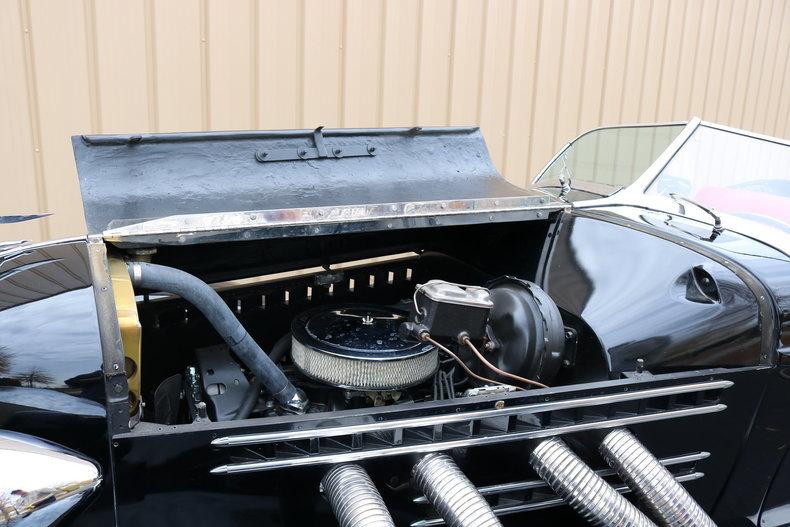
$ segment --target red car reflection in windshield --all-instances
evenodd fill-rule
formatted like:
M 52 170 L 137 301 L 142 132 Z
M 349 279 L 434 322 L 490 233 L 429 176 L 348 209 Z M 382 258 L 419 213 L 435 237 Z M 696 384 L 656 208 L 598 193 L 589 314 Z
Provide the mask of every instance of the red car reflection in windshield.
M 696 194 L 695 200 L 712 207 L 721 212 L 739 215 L 747 215 L 752 218 L 765 217 L 790 225 L 790 198 L 743 189 L 728 187 L 705 187 Z

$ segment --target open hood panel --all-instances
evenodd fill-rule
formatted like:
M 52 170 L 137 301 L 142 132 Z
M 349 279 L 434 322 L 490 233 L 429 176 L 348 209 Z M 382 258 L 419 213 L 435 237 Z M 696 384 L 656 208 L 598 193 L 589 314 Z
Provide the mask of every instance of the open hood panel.
M 497 221 L 511 221 L 541 217 L 566 205 L 542 191 L 521 189 L 505 181 L 492 165 L 481 132 L 476 128 L 387 129 L 353 129 L 319 130 L 311 131 L 227 132 L 130 135 L 76 136 L 72 138 L 89 234 L 101 234 L 109 241 L 123 245 L 185 244 L 302 235 L 313 235 Z

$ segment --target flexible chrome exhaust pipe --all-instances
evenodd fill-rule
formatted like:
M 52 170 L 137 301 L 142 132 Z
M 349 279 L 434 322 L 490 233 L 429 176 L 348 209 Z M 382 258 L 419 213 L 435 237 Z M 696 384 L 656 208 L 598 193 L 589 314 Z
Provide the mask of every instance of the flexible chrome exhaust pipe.
M 587 521 L 596 526 L 637 527 L 655 527 L 655 524 L 599 476 L 570 449 L 561 439 L 554 437 L 540 442 L 530 455 L 530 463 L 539 476 L 561 497 Z
M 363 468 L 355 464 L 336 465 L 326 473 L 321 482 L 320 489 L 329 502 L 340 527 L 394 527 L 394 523 L 385 505 L 381 496 L 368 475 Z
M 632 433 L 625 429 L 617 429 L 607 433 L 599 447 L 600 452 L 606 461 L 641 499 L 661 525 L 683 527 L 717 527 L 713 521 L 666 468 L 641 443 Z
M 433 453 L 425 456 L 415 465 L 412 471 L 413 480 L 418 488 L 425 496 L 449 527 L 503 527 L 487 502 L 449 456 L 445 454 Z

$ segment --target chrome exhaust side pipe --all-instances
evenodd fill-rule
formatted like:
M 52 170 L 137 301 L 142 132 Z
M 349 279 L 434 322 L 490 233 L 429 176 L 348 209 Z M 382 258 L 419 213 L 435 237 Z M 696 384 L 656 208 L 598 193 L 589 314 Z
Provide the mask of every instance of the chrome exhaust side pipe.
M 320 484 L 320 489 L 329 502 L 340 527 L 394 527 L 394 523 L 385 505 L 381 496 L 368 475 L 363 468 L 355 464 L 344 464 L 335 466 L 324 475 Z
M 561 497 L 587 521 L 596 526 L 633 527 L 655 527 L 655 524 L 599 476 L 585 463 L 559 438 L 554 437 L 540 442 L 530 455 L 530 463 L 539 476 Z
M 502 527 L 501 523 L 492 510 L 488 503 L 450 457 L 445 454 L 433 453 L 425 456 L 413 467 L 412 474 L 414 482 L 446 523 L 449 527 Z
M 716 527 L 715 523 L 674 477 L 632 433 L 625 429 L 616 429 L 606 434 L 599 447 L 599 451 L 606 461 L 641 499 L 661 525 L 683 527 Z

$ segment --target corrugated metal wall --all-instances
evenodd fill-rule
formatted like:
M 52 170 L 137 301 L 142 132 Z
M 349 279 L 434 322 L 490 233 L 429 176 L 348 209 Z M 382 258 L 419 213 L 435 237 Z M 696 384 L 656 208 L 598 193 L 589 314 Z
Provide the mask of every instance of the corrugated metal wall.
M 82 233 L 84 226 L 69 138 L 71 134 L 216 129 L 258 129 L 306 127 L 481 124 L 495 163 L 510 180 L 523 184 L 564 142 L 582 130 L 602 124 L 680 120 L 693 116 L 783 137 L 790 135 L 790 91 L 785 91 L 790 53 L 790 9 L 786 0 L 298 0 L 3 0 L 0 4 L 0 211 L 5 214 L 43 211 L 54 212 L 53 218 L 36 224 L 0 227 L 0 239 L 40 239 Z

